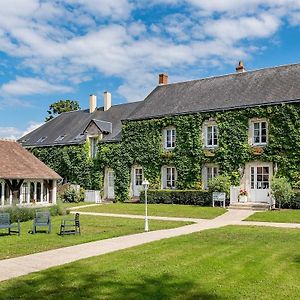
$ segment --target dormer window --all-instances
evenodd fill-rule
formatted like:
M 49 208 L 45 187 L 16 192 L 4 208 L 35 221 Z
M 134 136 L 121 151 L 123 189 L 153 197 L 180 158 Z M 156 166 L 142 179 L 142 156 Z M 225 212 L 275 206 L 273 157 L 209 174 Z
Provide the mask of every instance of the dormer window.
M 39 138 L 36 143 L 41 143 L 45 141 L 47 137 L 45 136 L 40 138 Z
M 203 127 L 204 137 L 204 144 L 206 148 L 214 148 L 218 147 L 218 128 L 217 124 L 213 121 L 207 121 L 209 122 L 205 122 Z
M 268 138 L 268 124 L 266 120 L 251 120 L 251 124 L 250 128 L 251 132 L 251 141 L 252 145 L 257 146 L 263 146 L 267 144 Z
M 65 137 L 65 135 L 61 135 L 55 139 L 55 142 L 59 142 L 63 140 Z
M 168 128 L 164 129 L 164 148 L 168 150 L 174 149 L 176 144 L 176 129 L 173 127 Z

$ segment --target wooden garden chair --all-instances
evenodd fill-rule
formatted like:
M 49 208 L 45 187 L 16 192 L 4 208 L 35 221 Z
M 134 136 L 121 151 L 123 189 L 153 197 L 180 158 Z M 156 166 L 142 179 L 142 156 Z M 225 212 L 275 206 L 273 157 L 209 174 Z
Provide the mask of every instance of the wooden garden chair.
M 8 213 L 0 213 L 0 229 L 8 229 L 8 232 L 9 236 L 11 233 L 17 233 L 19 237 L 20 235 L 20 221 L 19 219 L 15 225 L 15 223 L 11 223 L 10 216 L 10 214 Z
M 74 219 L 63 219 L 61 222 L 60 231 L 60 235 L 71 234 L 79 234 L 81 233 L 79 216 L 81 215 L 78 213 L 76 213 Z
M 51 233 L 51 220 L 50 213 L 48 212 L 36 212 L 36 215 L 33 222 L 33 234 L 35 234 L 37 230 L 37 227 L 48 227 L 48 233 Z

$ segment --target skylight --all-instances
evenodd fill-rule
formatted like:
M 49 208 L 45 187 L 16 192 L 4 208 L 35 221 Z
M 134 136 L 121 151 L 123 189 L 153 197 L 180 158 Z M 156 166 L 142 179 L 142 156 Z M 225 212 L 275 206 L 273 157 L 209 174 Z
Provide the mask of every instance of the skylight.
M 45 136 L 40 138 L 39 138 L 36 143 L 41 143 L 45 141 L 47 137 Z
M 65 137 L 67 135 L 61 135 L 55 139 L 55 143 L 56 142 L 62 141 Z
M 74 139 L 75 140 L 82 140 L 83 139 L 85 135 L 82 133 L 78 134 Z

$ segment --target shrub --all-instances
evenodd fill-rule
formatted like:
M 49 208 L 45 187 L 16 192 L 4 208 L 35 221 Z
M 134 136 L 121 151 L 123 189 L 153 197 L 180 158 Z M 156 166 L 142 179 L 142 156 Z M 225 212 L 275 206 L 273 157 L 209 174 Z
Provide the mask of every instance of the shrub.
M 210 193 L 217 192 L 222 192 L 226 194 L 226 198 L 229 198 L 230 192 L 230 188 L 231 184 L 229 176 L 219 175 L 211 179 L 208 183 L 208 189 Z
M 271 184 L 271 193 L 274 198 L 278 203 L 278 207 L 281 208 L 281 206 L 289 206 L 294 196 L 295 196 L 291 185 L 285 177 L 273 177 Z
M 175 204 L 194 205 L 203 206 L 211 206 L 212 200 L 211 195 L 207 191 L 197 190 L 148 190 L 147 195 L 147 199 L 148 203 L 152 203 Z M 140 202 L 144 203 L 145 199 L 144 192 L 141 192 L 140 198 Z
M 293 209 L 300 209 L 300 192 L 297 193 L 296 192 L 289 202 L 282 203 L 281 206 L 282 208 Z
M 67 188 L 63 193 L 61 197 L 63 201 L 63 202 L 74 203 L 74 202 L 77 203 L 79 202 L 84 201 L 85 194 L 84 189 L 80 188 L 80 190 L 78 191 L 73 188 Z
M 46 207 L 19 207 L 15 206 L 11 207 L 3 208 L 0 209 L 0 213 L 9 213 L 12 222 L 17 222 L 15 221 L 20 220 L 22 222 L 26 222 L 26 221 L 34 219 L 35 215 L 37 211 L 49 211 L 51 215 L 51 216 L 62 215 L 64 214 L 64 210 L 58 205 L 52 205 L 54 206 Z

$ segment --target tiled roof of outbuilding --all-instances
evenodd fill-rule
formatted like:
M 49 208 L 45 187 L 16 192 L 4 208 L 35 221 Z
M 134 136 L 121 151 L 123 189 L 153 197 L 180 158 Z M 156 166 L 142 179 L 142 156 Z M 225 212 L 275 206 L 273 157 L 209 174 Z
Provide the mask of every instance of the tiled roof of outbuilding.
M 3 179 L 59 179 L 61 178 L 57 173 L 47 166 L 32 154 L 21 146 L 19 143 L 11 141 L 0 140 L 0 178 Z

